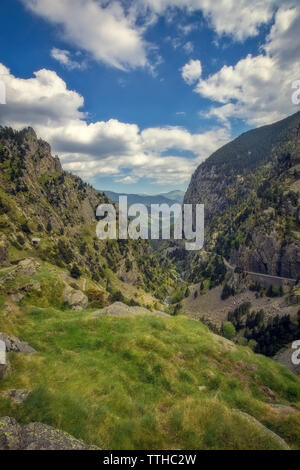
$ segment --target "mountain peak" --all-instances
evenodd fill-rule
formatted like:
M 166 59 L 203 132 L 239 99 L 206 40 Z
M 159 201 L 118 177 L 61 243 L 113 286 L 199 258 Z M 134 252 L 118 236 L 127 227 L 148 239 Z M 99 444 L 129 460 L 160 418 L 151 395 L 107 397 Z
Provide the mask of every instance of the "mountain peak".
M 50 145 L 45 141 L 41 139 L 38 139 L 36 132 L 31 126 L 18 131 L 16 131 L 8 127 L 0 127 L 0 137 L 1 143 L 12 160 L 16 160 L 16 166 L 22 168 L 24 171 L 24 177 L 28 176 L 32 177 L 34 175 L 36 178 L 46 173 L 61 172 L 63 171 L 61 164 L 57 156 L 53 157 L 52 154 Z

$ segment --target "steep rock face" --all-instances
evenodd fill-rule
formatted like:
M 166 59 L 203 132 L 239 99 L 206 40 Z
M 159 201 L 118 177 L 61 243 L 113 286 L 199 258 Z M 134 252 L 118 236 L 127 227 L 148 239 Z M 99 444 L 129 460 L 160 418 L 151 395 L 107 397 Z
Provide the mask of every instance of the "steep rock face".
M 239 199 L 244 198 L 250 189 L 244 185 L 244 181 L 238 176 L 230 173 L 226 179 L 220 169 L 215 165 L 211 167 L 207 167 L 205 164 L 200 165 L 193 175 L 184 199 L 184 203 L 189 204 L 205 203 L 205 220 L 208 225 L 215 215 L 219 214 L 229 209 L 232 204 L 232 198 L 233 196 Z
M 59 159 L 51 155 L 51 148 L 49 144 L 37 138 L 34 130 L 30 128 L 17 132 L 9 128 L 0 128 L 0 162 L 3 166 L 4 173 L 3 189 L 17 197 L 22 211 L 42 225 L 50 223 L 53 228 L 62 229 L 67 225 L 79 224 L 83 222 L 92 223 L 95 219 L 94 210 L 100 202 L 101 198 L 98 192 L 84 183 L 77 177 L 63 172 Z
M 225 145 L 197 168 L 192 178 L 184 199 L 184 203 L 205 204 L 206 249 L 223 255 L 233 263 L 246 270 L 293 278 L 300 277 L 300 236 L 299 214 L 300 176 L 299 172 L 300 156 L 300 112 L 282 121 L 248 132 L 229 144 Z
M 5 132 L 2 144 L 5 149 L 10 155 L 14 155 L 18 154 L 23 160 L 24 169 L 26 169 L 26 172 L 33 180 L 46 173 L 57 172 L 62 172 L 62 168 L 59 160 L 57 157 L 53 157 L 51 153 L 51 148 L 48 143 L 38 138 L 35 132 L 32 128 L 28 127 L 17 134 L 18 136 L 17 140 L 13 138 L 12 132 Z
M 242 267 L 245 271 L 256 272 L 277 276 L 277 275 L 288 278 L 295 279 L 299 278 L 300 269 L 299 265 L 300 257 L 300 244 L 296 241 L 291 241 L 289 245 L 283 247 L 276 233 L 272 235 L 264 235 L 266 234 L 255 232 L 255 243 L 250 247 L 242 246 L 237 250 L 234 251 L 231 256 L 231 260 L 233 264 Z

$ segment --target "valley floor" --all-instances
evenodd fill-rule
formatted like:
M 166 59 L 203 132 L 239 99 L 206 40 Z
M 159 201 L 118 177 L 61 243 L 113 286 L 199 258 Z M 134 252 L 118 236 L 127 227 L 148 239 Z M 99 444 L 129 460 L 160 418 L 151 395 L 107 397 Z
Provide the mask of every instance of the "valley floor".
M 286 303 L 286 297 L 270 298 L 265 296 L 257 298 L 254 292 L 245 289 L 245 291 L 230 297 L 225 300 L 221 300 L 223 285 L 218 286 L 195 298 L 194 295 L 195 291 L 199 289 L 199 284 L 195 284 L 189 287 L 190 291 L 189 298 L 183 299 L 182 304 L 184 313 L 193 318 L 199 319 L 204 317 L 219 326 L 227 320 L 228 312 L 232 311 L 245 302 L 250 302 L 252 310 L 264 310 L 267 317 L 273 317 L 277 315 L 282 316 L 288 314 L 293 314 L 297 313 L 299 309 L 299 305 L 292 305 L 288 306 Z

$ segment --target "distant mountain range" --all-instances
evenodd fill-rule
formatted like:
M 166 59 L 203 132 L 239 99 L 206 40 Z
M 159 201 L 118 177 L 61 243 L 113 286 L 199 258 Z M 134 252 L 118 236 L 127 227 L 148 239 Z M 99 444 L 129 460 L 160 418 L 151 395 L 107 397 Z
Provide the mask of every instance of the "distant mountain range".
M 111 191 L 104 190 L 103 192 L 114 202 L 117 203 L 119 202 L 119 196 L 128 196 L 128 204 L 131 205 L 137 203 L 143 204 L 148 207 L 152 204 L 161 204 L 165 203 L 171 206 L 175 202 L 182 203 L 184 198 L 184 191 L 176 190 L 156 195 L 133 194 L 123 193 L 118 193 Z

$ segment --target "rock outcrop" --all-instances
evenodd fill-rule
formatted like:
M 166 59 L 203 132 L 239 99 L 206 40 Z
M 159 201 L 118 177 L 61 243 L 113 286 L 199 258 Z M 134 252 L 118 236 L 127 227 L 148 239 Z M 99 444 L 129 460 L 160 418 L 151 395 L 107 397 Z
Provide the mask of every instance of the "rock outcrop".
M 29 277 L 35 275 L 38 270 L 40 266 L 39 262 L 33 258 L 27 258 L 22 260 L 18 263 L 17 272 L 18 274 L 25 277 Z
M 6 352 L 14 352 L 26 354 L 32 354 L 36 352 L 28 343 L 23 341 L 16 337 L 12 336 L 10 336 L 4 333 L 0 333 L 0 340 L 4 342 L 6 346 Z
M 250 423 L 254 425 L 261 434 L 273 441 L 276 449 L 283 450 L 290 450 L 289 446 L 288 445 L 282 438 L 266 427 L 252 416 L 246 413 L 239 410 L 234 410 L 237 414 Z
M 8 390 L 1 393 L 2 396 L 9 399 L 15 403 L 20 404 L 24 402 L 29 396 L 31 392 L 29 390 L 23 389 L 18 390 L 14 389 L 10 390 Z
M 93 314 L 93 319 L 105 315 L 122 316 L 126 316 L 155 315 L 169 317 L 169 315 L 163 312 L 155 310 L 151 311 L 143 307 L 137 306 L 130 307 L 125 304 L 121 302 L 116 302 L 100 310 L 99 310 Z
M 63 431 L 58 430 L 44 424 L 38 423 L 33 423 L 26 425 L 20 425 L 14 418 L 8 417 L 0 418 L 0 450 L 101 450 L 96 447 L 87 445 Z
M 64 291 L 63 294 L 64 301 L 68 303 L 72 308 L 74 310 L 81 310 L 86 308 L 88 304 L 88 297 L 81 291 L 68 286 Z

